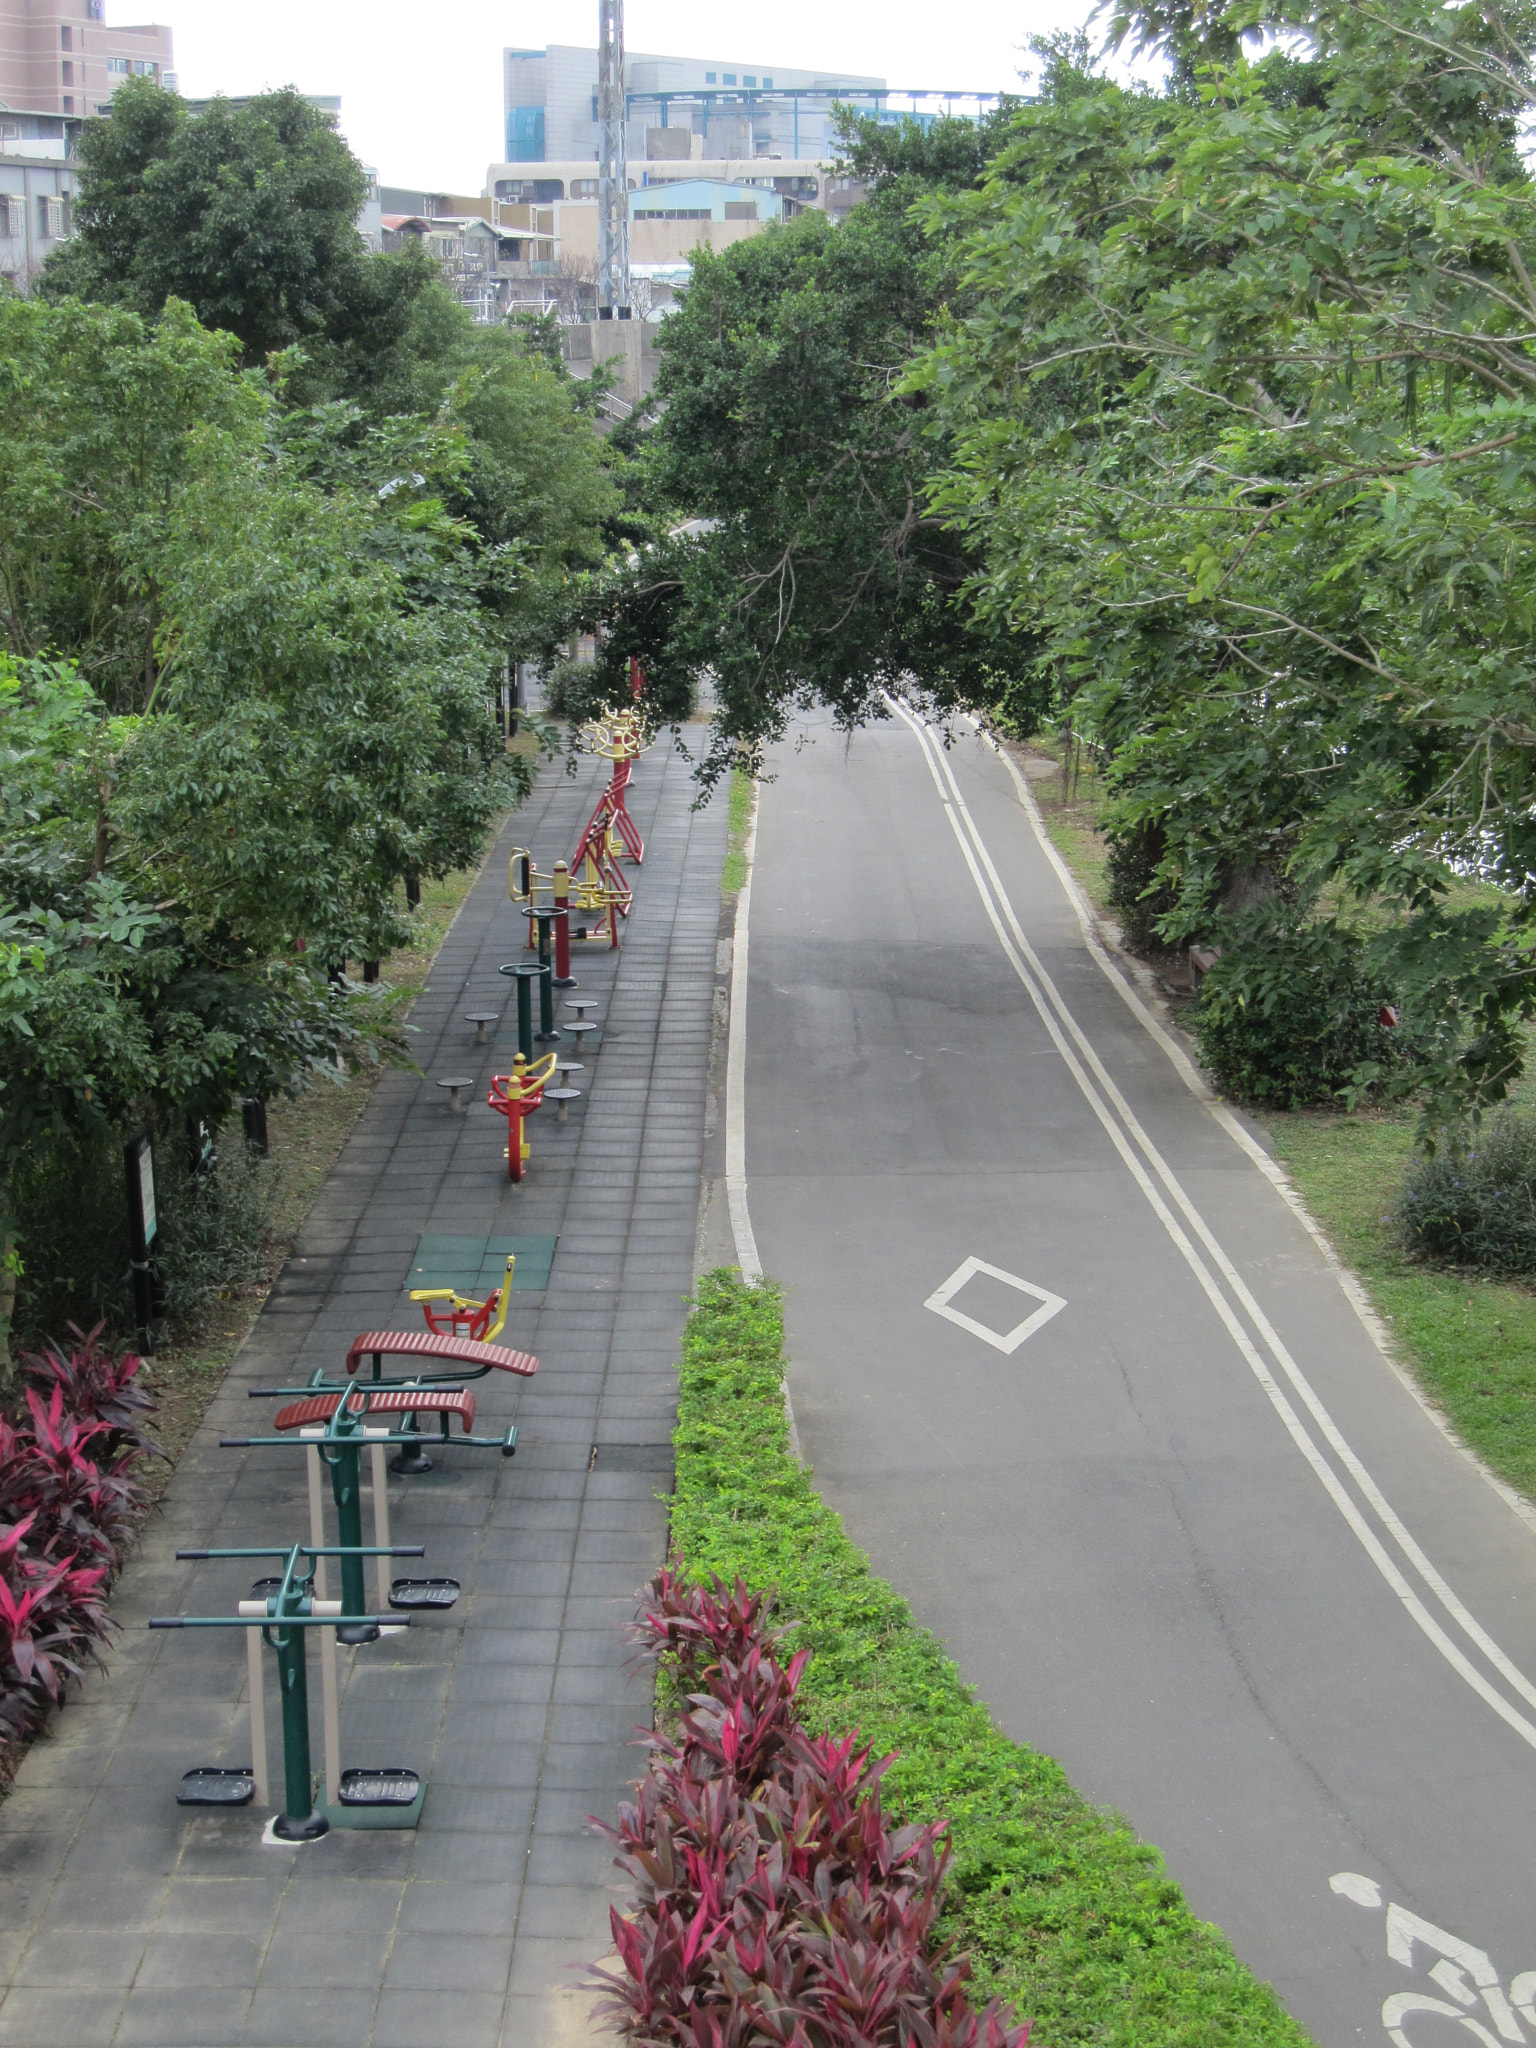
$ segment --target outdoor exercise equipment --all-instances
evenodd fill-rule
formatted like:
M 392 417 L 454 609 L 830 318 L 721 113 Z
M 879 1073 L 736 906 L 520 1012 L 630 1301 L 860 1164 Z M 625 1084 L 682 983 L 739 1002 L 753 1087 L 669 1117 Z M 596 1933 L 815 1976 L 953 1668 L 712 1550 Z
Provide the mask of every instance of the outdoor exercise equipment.
M 423 1547 L 302 1545 L 176 1550 L 178 1560 L 282 1559 L 281 1575 L 259 1581 L 234 1615 L 153 1617 L 150 1629 L 237 1628 L 247 1631 L 252 1759 L 247 1771 L 201 1766 L 184 1774 L 177 1796 L 181 1805 L 269 1804 L 262 1643 L 276 1656 L 283 1749 L 284 1806 L 267 1831 L 276 1840 L 298 1843 L 316 1840 L 332 1827 L 413 1827 L 419 1818 L 423 1791 L 418 1773 L 400 1768 L 341 1770 L 339 1751 L 339 1718 L 334 1646 L 338 1633 L 380 1624 L 382 1617 L 325 1597 L 324 1560 L 339 1558 L 345 1579 L 353 1567 L 360 1586 L 363 1557 L 422 1557 Z M 322 1804 L 316 1804 L 309 1735 L 307 1630 L 321 1629 L 324 1767 Z
M 584 1041 L 586 1034 L 599 1029 L 598 1023 L 588 1018 L 587 1012 L 593 1005 L 589 999 L 570 1002 L 566 1007 L 577 1012 L 576 1021 L 566 1023 L 564 1028 L 567 1035 L 575 1038 L 579 1047 Z
M 428 1329 L 437 1334 L 464 1336 L 481 1341 L 494 1342 L 504 1328 L 516 1261 L 515 1253 L 506 1257 L 504 1279 L 483 1302 L 460 1296 L 452 1288 L 411 1290 L 410 1299 L 422 1305 Z M 430 1304 L 448 1302 L 450 1307 L 434 1309 Z
M 343 1380 L 328 1379 L 324 1367 L 317 1368 L 303 1388 L 265 1388 L 252 1390 L 252 1398 L 337 1398 L 360 1384 L 378 1397 L 389 1396 L 393 1406 L 377 1412 L 405 1413 L 404 1444 L 389 1468 L 407 1476 L 432 1469 L 416 1419 L 417 1412 L 439 1414 L 439 1428 L 446 1434 L 448 1424 L 442 1416 L 458 1413 L 465 1428 L 473 1421 L 472 1408 L 466 1423 L 461 1404 L 467 1393 L 461 1382 L 481 1380 L 495 1370 L 529 1378 L 539 1370 L 537 1357 L 495 1343 L 431 1330 L 364 1331 L 354 1338 L 346 1356 Z M 388 1528 L 383 1453 L 387 1439 L 365 1426 L 372 1450 L 376 1533 Z M 408 1357 L 454 1368 L 446 1371 L 419 1369 L 406 1378 L 384 1376 L 381 1365 L 384 1357 Z M 511 1429 L 495 1441 L 508 1457 L 515 1451 L 516 1431 Z M 319 1461 L 311 1467 L 312 1508 L 318 1513 Z M 371 1373 L 361 1380 L 356 1377 L 363 1357 L 371 1358 Z M 459 1398 L 443 1410 L 433 1404 L 438 1396 Z M 318 1522 L 313 1532 L 317 1543 L 322 1537 Z
M 438 1417 L 441 1444 L 496 1449 L 509 1458 L 516 1450 L 515 1427 L 496 1437 L 473 1436 L 476 1399 L 466 1388 L 439 1385 L 428 1388 L 352 1382 L 346 1386 L 253 1390 L 252 1399 L 299 1395 L 273 1417 L 275 1435 L 221 1438 L 221 1448 L 291 1448 L 296 1431 L 309 1450 L 312 1541 L 323 1543 L 320 1476 L 322 1466 L 329 1471 L 342 1551 L 342 1600 L 349 1613 L 360 1611 L 365 1603 L 362 1566 L 361 1463 L 364 1448 L 372 1452 L 372 1487 L 376 1546 L 389 1546 L 385 1451 L 395 1449 L 394 1470 L 407 1474 L 431 1468 L 422 1451 L 419 1417 L 424 1413 Z M 378 1624 L 341 1624 L 338 1638 L 348 1643 L 376 1640 Z M 392 1605 L 392 1593 L 380 1577 L 380 1604 Z M 455 1415 L 461 1427 L 456 1440 L 449 1431 Z M 402 1418 L 407 1426 L 391 1430 L 388 1421 Z
M 541 1105 L 545 1088 L 553 1075 L 557 1056 L 552 1051 L 536 1064 L 530 1064 L 520 1050 L 515 1058 L 511 1074 L 493 1075 L 486 1100 L 489 1107 L 506 1117 L 508 1125 L 507 1161 L 509 1179 L 520 1182 L 527 1162 L 531 1155 L 531 1147 L 524 1133 L 526 1119 Z
M 578 985 L 575 978 L 569 973 L 570 907 L 568 899 L 537 907 L 530 913 L 537 930 L 537 949 L 541 968 L 552 970 L 541 984 L 541 1002 L 545 986 L 568 988 Z
M 638 864 L 643 862 L 645 844 L 627 809 L 626 794 L 634 762 L 647 745 L 639 712 L 631 708 L 585 726 L 582 735 L 585 752 L 610 760 L 612 767 L 609 781 L 583 833 L 571 865 L 576 868 L 593 833 L 599 832 L 605 849 L 615 860 L 626 855 Z
M 557 861 L 550 875 L 541 874 L 527 849 L 515 848 L 509 861 L 509 896 L 515 907 L 529 918 L 527 944 L 531 949 L 536 944 L 535 921 L 539 909 L 569 911 L 562 928 L 558 923 L 554 933 L 556 985 L 574 985 L 569 973 L 569 946 L 572 939 L 600 939 L 608 935 L 616 946 L 611 912 L 617 901 L 620 914 L 627 914 L 632 891 L 613 861 L 607 861 L 607 872 L 600 860 L 585 862 L 578 877 L 564 861 Z
M 535 984 L 539 985 L 541 1025 L 547 1016 L 549 1033 L 553 1036 L 553 1006 L 548 963 L 502 963 L 497 972 L 513 980 L 516 994 L 518 1047 L 519 1055 L 528 1064 L 533 1063 L 535 1035 L 533 1031 L 532 992 Z

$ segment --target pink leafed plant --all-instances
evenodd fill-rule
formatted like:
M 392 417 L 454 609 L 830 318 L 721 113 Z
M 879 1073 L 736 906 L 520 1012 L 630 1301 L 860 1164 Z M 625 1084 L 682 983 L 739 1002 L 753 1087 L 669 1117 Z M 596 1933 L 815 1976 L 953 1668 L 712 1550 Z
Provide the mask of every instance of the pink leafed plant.
M 779 1664 L 761 1596 L 719 1582 L 696 1587 L 668 1569 L 646 1588 L 635 1631 L 643 1648 L 673 1653 L 690 1692 L 675 1736 L 647 1735 L 653 1766 L 613 1825 L 593 1821 L 614 1843 L 636 1893 L 631 1913 L 610 1912 L 619 1971 L 596 1970 L 597 2012 L 624 2040 L 654 2048 L 1024 2048 L 1030 2030 L 994 2001 L 978 2012 L 969 2001 L 969 1963 L 950 1954 L 934 1935 L 950 1856 L 943 1823 L 893 1829 L 882 1808 L 880 1782 L 891 1759 L 873 1760 L 856 1737 L 812 1736 L 800 1723 L 795 1702 L 808 1652 Z
M 136 1381 L 140 1360 L 131 1354 L 115 1358 L 101 1346 L 99 1326 L 66 1351 L 56 1346 L 22 1358 L 25 1397 L 19 1413 L 0 1417 L 0 1746 L 25 1734 L 81 1674 L 87 1661 L 99 1661 L 112 1626 L 105 1604 L 107 1583 L 125 1555 L 143 1496 L 129 1474 L 134 1461 L 154 1448 L 138 1425 L 153 1403 Z

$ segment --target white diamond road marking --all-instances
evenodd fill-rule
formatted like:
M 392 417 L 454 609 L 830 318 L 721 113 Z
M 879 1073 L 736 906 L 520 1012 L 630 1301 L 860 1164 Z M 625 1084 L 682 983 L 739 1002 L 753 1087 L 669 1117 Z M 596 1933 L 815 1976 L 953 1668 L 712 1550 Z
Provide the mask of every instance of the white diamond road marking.
M 972 1255 L 923 1303 L 924 1307 L 954 1323 L 1009 1356 L 1067 1305 L 1066 1299 Z M 1006 1334 L 1002 1335 L 950 1305 L 954 1298 L 977 1274 L 985 1274 L 1037 1300 L 1041 1305 Z

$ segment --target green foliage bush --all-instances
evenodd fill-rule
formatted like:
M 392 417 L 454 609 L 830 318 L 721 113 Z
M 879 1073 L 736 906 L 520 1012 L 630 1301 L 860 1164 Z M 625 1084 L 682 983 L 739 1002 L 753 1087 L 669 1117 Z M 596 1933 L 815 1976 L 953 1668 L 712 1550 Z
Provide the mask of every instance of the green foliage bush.
M 80 1135 L 62 1134 L 32 1152 L 12 1181 L 22 1266 L 14 1322 L 22 1342 L 34 1345 L 71 1324 L 88 1330 L 104 1319 L 111 1329 L 130 1329 L 133 1318 L 122 1144 L 117 1132 L 99 1128 Z M 174 1129 L 156 1135 L 156 1180 L 160 1266 L 168 1330 L 180 1336 L 198 1329 L 220 1294 L 264 1279 L 274 1239 L 274 1210 L 280 1191 L 279 1169 L 246 1146 L 238 1117 L 221 1136 L 213 1169 L 193 1174 L 186 1136 Z
M 715 1573 L 776 1591 L 780 1621 L 794 1622 L 793 1644 L 813 1651 L 800 1694 L 807 1721 L 823 1732 L 858 1730 L 877 1752 L 899 1751 L 885 1784 L 914 1824 L 949 1816 L 954 1885 L 946 1928 L 973 1958 L 982 1995 L 997 1993 L 1031 2016 L 1043 2045 L 1094 2044 L 1094 2048 L 1203 2048 L 1240 2041 L 1244 2048 L 1305 2048 L 1307 2038 L 1276 1997 L 1237 1960 L 1220 1931 L 1195 1920 L 1155 1849 L 1078 1797 L 1055 1762 L 1003 1737 L 934 1638 L 914 1623 L 905 1602 L 873 1572 L 789 1450 L 784 1402 L 781 1305 L 775 1288 L 749 1289 L 734 1272 L 718 1268 L 702 1279 L 684 1339 L 671 1541 L 690 1574 Z
M 1402 1243 L 1411 1254 L 1438 1263 L 1475 1266 L 1497 1274 L 1536 1277 L 1536 1117 L 1507 1110 L 1480 1126 L 1462 1126 L 1441 1143 L 1433 1155 L 1417 1157 L 1407 1174 L 1396 1212 Z
M 1336 1102 L 1345 1092 L 1369 1093 L 1426 1047 L 1407 1021 L 1392 1029 L 1379 1022 L 1383 1004 L 1393 1004 L 1395 992 L 1371 961 L 1362 936 L 1331 918 L 1296 922 L 1284 907 L 1263 905 L 1231 923 L 1221 958 L 1202 982 L 1194 1026 L 1202 1061 L 1225 1094 L 1273 1111 Z
M 1109 831 L 1106 870 L 1109 903 L 1116 915 L 1126 945 L 1140 952 L 1159 945 L 1158 921 L 1175 903 L 1174 892 L 1156 878 L 1165 847 L 1163 836 L 1155 827 L 1133 826 Z

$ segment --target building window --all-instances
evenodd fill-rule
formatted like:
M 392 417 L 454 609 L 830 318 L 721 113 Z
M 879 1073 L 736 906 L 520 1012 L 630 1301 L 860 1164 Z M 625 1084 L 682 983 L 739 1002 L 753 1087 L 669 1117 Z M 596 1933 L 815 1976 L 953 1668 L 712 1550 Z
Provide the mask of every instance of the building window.
M 63 85 L 73 85 L 73 60 L 66 59 L 61 62 L 62 80 Z
M 598 197 L 599 189 L 599 180 L 591 178 L 580 178 L 571 180 L 570 191 L 571 199 L 594 199 Z
M 700 209 L 636 209 L 631 217 L 636 221 L 651 220 L 708 220 L 713 217 L 710 208 Z
M 25 198 L 20 195 L 6 195 L 0 208 L 0 219 L 8 236 L 19 238 L 25 234 Z
M 135 75 L 155 77 L 158 68 L 156 63 L 151 60 L 134 60 L 132 68 Z
M 522 162 L 541 161 L 545 158 L 545 108 L 540 106 L 514 107 L 509 125 L 509 160 Z
M 72 95 L 66 94 L 62 98 L 62 110 L 64 114 L 69 115 L 73 113 L 73 100 Z
M 106 60 L 106 70 L 109 76 L 127 76 L 131 69 L 130 62 L 126 58 L 109 56 Z
M 734 86 L 737 82 L 737 74 L 725 73 L 723 76 L 723 84 L 727 86 Z
M 72 28 L 66 25 L 61 27 L 61 48 L 65 50 L 72 50 Z
M 744 74 L 742 80 L 744 86 L 750 88 L 756 87 L 757 82 L 756 75 L 748 74 Z
M 717 83 L 717 73 L 714 71 L 706 71 L 704 77 L 704 81 L 706 85 L 713 85 Z
M 762 80 L 762 85 L 765 90 L 772 90 L 774 81 L 772 77 L 765 75 Z
M 65 207 L 62 199 L 41 197 L 39 201 L 39 226 L 43 239 L 61 240 L 66 232 Z

